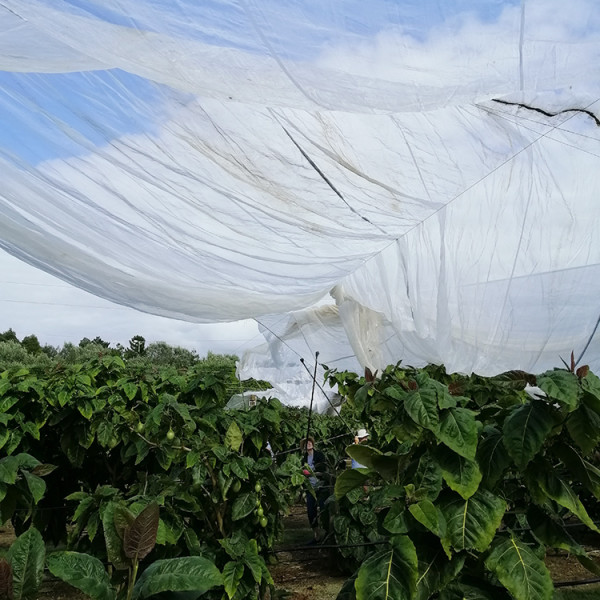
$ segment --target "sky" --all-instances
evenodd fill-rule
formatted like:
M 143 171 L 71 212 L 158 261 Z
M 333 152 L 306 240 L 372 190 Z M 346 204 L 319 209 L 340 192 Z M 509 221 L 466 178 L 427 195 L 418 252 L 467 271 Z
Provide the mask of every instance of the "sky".
M 78 343 L 84 337 L 92 338 L 99 336 L 114 347 L 118 343 L 127 346 L 130 339 L 135 335 L 142 335 L 148 343 L 159 341 L 197 351 L 199 356 L 205 356 L 207 352 L 242 355 L 245 350 L 265 342 L 255 321 L 247 320 L 231 323 L 209 324 L 196 324 L 147 314 L 106 301 L 31 266 L 0 250 L 0 333 L 12 328 L 19 339 L 35 333 L 42 345 L 62 346 L 64 342 Z

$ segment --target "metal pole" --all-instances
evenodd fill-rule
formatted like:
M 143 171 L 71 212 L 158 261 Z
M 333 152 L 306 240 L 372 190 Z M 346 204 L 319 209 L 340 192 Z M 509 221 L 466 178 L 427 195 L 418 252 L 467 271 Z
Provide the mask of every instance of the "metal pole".
M 326 392 L 321 385 L 316 383 L 314 376 L 313 379 L 313 386 L 316 384 L 327 400 L 330 406 L 335 412 L 342 422 L 348 429 L 350 434 L 354 435 L 354 431 L 344 420 L 341 416 L 340 411 L 334 406 Z M 310 371 L 306 365 L 303 359 L 301 359 L 302 364 L 312 378 Z
M 315 356 L 315 365 L 314 369 L 312 390 L 311 397 L 309 412 L 308 416 L 307 433 L 306 435 L 305 450 L 307 445 L 310 431 L 311 417 L 313 406 L 314 395 L 316 380 L 316 373 L 318 364 L 317 359 L 320 351 L 316 351 Z M 301 362 L 304 363 L 304 361 L 301 357 Z

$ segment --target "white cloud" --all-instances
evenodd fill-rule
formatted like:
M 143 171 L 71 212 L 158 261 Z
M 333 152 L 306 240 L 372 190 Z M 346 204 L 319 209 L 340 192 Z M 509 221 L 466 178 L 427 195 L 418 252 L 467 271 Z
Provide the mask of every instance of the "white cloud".
M 595 3 L 590 0 L 575 0 L 566 11 L 564 2 L 556 0 L 545 0 L 541 2 L 527 2 L 523 14 L 520 6 L 507 5 L 496 21 L 483 22 L 474 13 L 464 12 L 422 33 L 424 37 L 416 37 L 400 26 L 385 28 L 372 39 L 364 38 L 363 42 L 328 48 L 318 60 L 319 67 L 350 73 L 358 77 L 388 81 L 411 86 L 422 86 L 447 91 L 449 102 L 452 98 L 451 89 L 454 85 L 461 99 L 465 91 L 470 89 L 486 95 L 520 89 L 520 61 L 523 61 L 524 88 L 555 89 L 581 80 L 579 76 L 595 64 L 591 57 L 600 57 L 599 19 Z M 593 85 L 589 80 L 584 79 L 586 86 Z

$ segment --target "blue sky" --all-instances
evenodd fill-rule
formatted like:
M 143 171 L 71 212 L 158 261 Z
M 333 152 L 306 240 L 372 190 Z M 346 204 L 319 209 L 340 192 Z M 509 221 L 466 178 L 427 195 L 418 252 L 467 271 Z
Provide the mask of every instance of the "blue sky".
M 96 71 L 84 73 L 45 74 L 0 72 L 0 113 L 2 117 L 2 127 L 0 131 L 0 153 L 12 154 L 32 165 L 51 158 L 64 158 L 93 150 L 122 135 L 141 132 L 152 133 L 161 111 L 161 87 L 142 78 L 117 69 L 107 71 Z
M 67 0 L 58 6 L 68 14 L 93 16 L 109 23 L 203 42 L 210 45 L 230 47 L 258 53 L 265 53 L 265 41 L 280 58 L 312 60 L 327 48 L 372 38 L 388 28 L 402 27 L 403 32 L 422 40 L 431 28 L 465 11 L 486 22 L 495 20 L 507 3 L 496 0 L 450 0 L 443 2 L 436 0 L 405 1 L 395 0 L 345 0 L 328 3 L 321 0 L 246 0 L 217 2 L 213 0 L 144 0 L 140 5 L 143 9 L 137 17 L 123 12 L 136 2 L 108 3 L 104 0 Z M 50 158 L 63 158 L 85 152 L 123 135 L 142 132 L 152 133 L 160 124 L 163 93 L 172 100 L 180 93 L 121 70 L 114 69 L 105 71 L 36 74 L 0 72 L 0 113 L 4 119 L 0 132 L 0 153 L 17 158 L 33 165 Z

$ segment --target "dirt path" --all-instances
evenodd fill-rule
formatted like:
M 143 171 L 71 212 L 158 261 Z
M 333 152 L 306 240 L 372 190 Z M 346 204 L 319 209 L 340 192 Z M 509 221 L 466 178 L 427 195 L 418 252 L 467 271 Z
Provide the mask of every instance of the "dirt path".
M 276 552 L 278 564 L 268 566 L 277 588 L 286 590 L 291 593 L 286 600 L 335 600 L 347 576 L 337 572 L 330 559 L 329 552 L 315 547 L 309 550 L 296 551 Z M 312 531 L 309 526 L 305 506 L 299 505 L 293 507 L 289 515 L 284 518 L 285 533 L 283 540 L 276 545 L 276 550 L 306 546 L 313 536 Z

